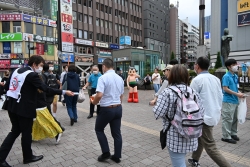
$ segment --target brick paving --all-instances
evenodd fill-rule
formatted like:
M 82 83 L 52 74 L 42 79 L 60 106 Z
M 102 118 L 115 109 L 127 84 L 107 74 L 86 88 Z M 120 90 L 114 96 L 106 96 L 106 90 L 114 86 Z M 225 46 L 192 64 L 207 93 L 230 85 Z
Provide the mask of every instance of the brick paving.
M 53 166 L 57 167 L 107 167 L 105 166 L 114 167 L 118 166 L 131 167 L 146 167 L 144 166 L 156 167 L 171 166 L 171 162 L 167 150 L 161 150 L 159 140 L 159 132 L 162 127 L 161 120 L 156 121 L 152 113 L 152 108 L 147 103 L 152 99 L 153 91 L 149 90 L 146 91 L 140 90 L 139 95 L 140 104 L 126 103 L 128 91 L 125 89 L 125 94 L 123 108 L 122 128 L 121 128 L 123 139 L 123 149 L 121 163 L 117 164 L 110 160 L 101 163 L 96 160 L 101 153 L 101 150 L 94 131 L 95 117 L 91 119 L 87 119 L 89 107 L 89 102 L 88 100 L 78 105 L 78 113 L 79 117 L 78 122 L 73 125 L 75 126 L 70 126 L 70 121 L 65 107 L 58 103 L 58 110 L 57 117 L 62 124 L 66 129 L 58 145 L 55 144 L 55 139 L 47 139 L 37 142 L 33 142 L 32 147 L 35 155 L 44 154 L 44 160 L 26 165 L 22 164 L 22 152 L 19 137 L 13 147 L 7 159 L 8 163 L 16 167 L 28 166 L 37 167 Z M 250 166 L 250 137 L 249 132 L 250 122 L 248 119 L 243 125 L 239 125 L 239 133 L 240 141 L 235 145 L 225 143 L 221 141 L 221 124 L 220 124 L 214 128 L 214 136 L 218 147 L 227 160 L 235 167 L 245 167 Z M 11 128 L 7 112 L 5 111 L 0 111 L 1 115 L 0 120 L 0 140 L 1 144 Z M 205 152 L 202 155 L 200 162 L 202 167 L 210 167 L 217 166 L 209 157 Z M 111 151 L 113 154 L 113 140 L 108 125 L 105 131 L 108 138 Z M 250 109 L 250 96 L 247 100 Z M 190 158 L 190 153 L 186 155 L 186 159 Z M 248 117 L 250 118 L 250 112 L 248 112 Z

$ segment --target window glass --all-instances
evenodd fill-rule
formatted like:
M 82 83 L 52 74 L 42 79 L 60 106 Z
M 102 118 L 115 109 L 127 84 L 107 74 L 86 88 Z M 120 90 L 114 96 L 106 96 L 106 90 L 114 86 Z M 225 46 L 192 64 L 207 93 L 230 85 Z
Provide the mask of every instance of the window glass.
M 96 10 L 100 10 L 99 7 L 100 7 L 98 2 L 96 2 Z
M 73 13 L 73 20 L 77 20 L 77 15 L 75 11 L 73 11 L 72 15 Z
M 21 22 L 20 21 L 17 21 L 13 22 L 13 33 L 21 32 Z M 3 22 L 2 21 L 2 23 L 3 23 Z
M 84 39 L 88 39 L 88 32 L 86 31 L 84 31 Z
M 100 35 L 101 34 L 97 33 L 97 40 L 100 40 Z
M 86 6 L 87 6 L 87 0 L 83 0 L 83 5 Z
M 31 23 L 24 22 L 25 26 L 25 33 L 28 33 L 33 34 L 33 24 Z
M 109 22 L 109 29 L 112 29 L 112 22 Z
M 14 42 L 14 53 L 22 53 L 23 52 L 22 49 L 22 42 Z
M 92 0 L 89 0 L 88 3 L 88 7 L 91 8 L 92 8 Z
M 28 42 L 25 42 L 25 46 L 26 54 L 28 54 L 29 52 L 28 46 Z M 32 42 L 30 42 L 30 47 L 33 47 L 34 45 L 34 43 Z M 31 54 L 34 54 L 34 50 L 30 50 L 30 55 Z
M 111 38 L 109 40 L 112 44 L 113 40 L 113 37 L 112 36 L 108 37 Z
M 83 31 L 82 30 L 78 30 L 78 38 L 82 38 L 83 36 L 82 37 L 83 33 L 82 35 Z
M 82 13 L 78 13 L 78 21 L 81 21 L 82 23 L 83 19 L 83 14 Z
M 92 24 L 92 18 L 94 17 L 90 16 L 89 17 L 89 24 Z
M 103 27 L 103 24 L 104 20 L 102 18 L 100 21 L 100 26 Z
M 105 21 L 105 28 L 108 28 L 108 21 Z
M 87 21 L 88 19 L 88 15 L 84 15 L 84 23 L 85 23 L 89 22 Z
M 109 7 L 109 14 L 112 14 L 112 7 Z
M 91 39 L 92 41 L 93 37 L 93 32 L 89 32 L 89 39 Z
M 78 4 L 82 4 L 82 1 L 80 0 L 78 0 Z
M 46 36 L 49 37 L 53 37 L 53 27 L 50 27 L 46 26 Z
M 99 26 L 100 25 L 99 20 L 99 18 L 96 18 L 96 26 Z
M 77 29 L 73 29 L 73 36 L 76 37 L 77 35 Z
M 35 25 L 36 29 L 36 34 L 39 35 L 44 36 L 44 26 L 42 25 L 36 25 L 38 24 Z

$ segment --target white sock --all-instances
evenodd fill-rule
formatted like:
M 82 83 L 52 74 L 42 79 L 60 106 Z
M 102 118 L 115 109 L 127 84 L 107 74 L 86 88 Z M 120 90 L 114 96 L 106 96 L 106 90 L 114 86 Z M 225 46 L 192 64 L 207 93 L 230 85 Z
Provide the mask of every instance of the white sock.
M 56 113 L 54 113 L 52 112 L 53 117 L 57 118 L 56 117 Z

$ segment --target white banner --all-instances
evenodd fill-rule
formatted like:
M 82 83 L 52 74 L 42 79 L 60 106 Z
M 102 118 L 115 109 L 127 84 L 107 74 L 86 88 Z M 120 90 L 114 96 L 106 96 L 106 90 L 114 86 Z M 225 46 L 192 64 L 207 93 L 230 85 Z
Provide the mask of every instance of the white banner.
M 62 32 L 65 32 L 73 34 L 73 24 L 62 22 L 61 24 L 61 28 Z
M 93 46 L 93 41 L 84 40 L 80 39 L 75 39 L 75 43 L 80 44 Z
M 96 42 L 96 46 L 99 47 L 109 48 L 109 47 L 108 43 Z
M 74 46 L 73 48 L 73 43 L 63 42 L 62 43 L 62 51 L 65 52 L 73 52 L 74 50 L 73 51 Z
M 33 34 L 25 33 L 23 33 L 23 39 L 24 41 L 28 41 L 30 38 L 30 41 L 35 41 L 33 40 L 34 36 Z
M 64 14 L 72 15 L 72 0 L 62 0 L 61 3 L 61 13 L 66 13 Z

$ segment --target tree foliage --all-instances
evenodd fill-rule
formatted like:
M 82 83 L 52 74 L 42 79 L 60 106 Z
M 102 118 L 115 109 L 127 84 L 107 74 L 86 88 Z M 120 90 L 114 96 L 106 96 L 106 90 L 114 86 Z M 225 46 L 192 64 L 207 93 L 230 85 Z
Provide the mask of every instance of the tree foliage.
M 173 51 L 171 53 L 171 60 L 175 59 L 175 55 Z
M 220 57 L 220 52 L 217 53 L 217 58 L 215 66 L 216 70 L 217 69 L 221 67 L 222 67 L 221 56 Z

